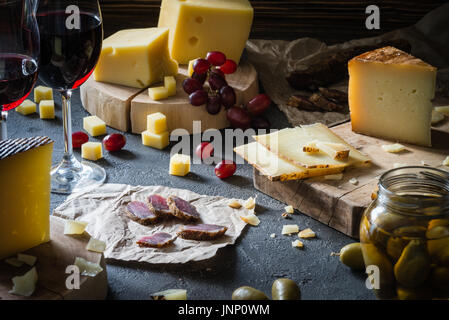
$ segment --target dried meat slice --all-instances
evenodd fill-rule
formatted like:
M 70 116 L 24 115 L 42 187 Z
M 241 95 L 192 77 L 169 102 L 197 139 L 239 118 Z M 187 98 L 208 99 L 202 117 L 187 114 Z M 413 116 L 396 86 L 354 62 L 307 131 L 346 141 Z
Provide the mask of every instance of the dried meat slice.
M 155 214 L 159 216 L 173 216 L 172 209 L 171 211 L 167 203 L 167 199 L 157 194 L 153 194 L 155 195 L 150 195 L 147 199 L 147 203 L 150 210 Z
M 183 239 L 196 240 L 213 240 L 218 238 L 224 235 L 228 228 L 223 226 L 211 224 L 199 224 L 195 225 L 186 225 L 181 227 L 177 234 Z
M 148 208 L 147 204 L 144 203 L 139 201 L 133 201 L 129 203 L 128 204 L 126 208 L 126 212 L 129 218 L 143 225 L 148 225 L 154 223 L 158 220 L 158 216 Z
M 167 200 L 169 207 L 172 211 L 172 214 L 178 218 L 184 220 L 188 221 L 193 220 L 197 220 L 201 217 L 200 216 L 196 208 L 187 201 L 176 196 L 170 196 Z
M 163 232 L 159 232 L 149 236 L 147 236 L 143 237 L 136 242 L 140 247 L 144 247 L 161 248 L 167 246 L 171 244 L 175 241 L 176 237 L 174 237 L 170 234 Z

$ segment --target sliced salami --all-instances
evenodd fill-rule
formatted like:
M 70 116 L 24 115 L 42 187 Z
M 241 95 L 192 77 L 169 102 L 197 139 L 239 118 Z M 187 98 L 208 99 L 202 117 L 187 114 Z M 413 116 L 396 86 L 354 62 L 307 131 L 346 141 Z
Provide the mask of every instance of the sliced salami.
M 195 207 L 188 202 L 176 196 L 170 196 L 167 200 L 168 205 L 171 210 L 173 215 L 180 219 L 188 221 L 200 219 L 200 216 L 198 212 Z
M 167 246 L 174 242 L 174 240 L 177 238 L 167 233 L 162 232 L 158 232 L 150 236 L 146 236 L 139 239 L 136 243 L 141 247 L 146 247 L 159 248 Z
M 228 228 L 223 226 L 211 224 L 199 224 L 195 225 L 186 225 L 181 227 L 177 234 L 183 239 L 196 240 L 213 240 L 218 238 L 224 235 Z
M 171 211 L 167 203 L 167 199 L 157 194 L 153 194 L 155 195 L 151 195 L 147 198 L 147 202 L 148 206 L 153 213 L 159 216 L 173 216 L 172 209 Z
M 126 212 L 130 219 L 131 219 L 143 225 L 148 225 L 152 223 L 154 223 L 158 220 L 158 216 L 153 212 L 149 209 L 148 205 L 142 202 L 138 201 L 133 201 L 129 203 L 128 204 L 126 208 Z

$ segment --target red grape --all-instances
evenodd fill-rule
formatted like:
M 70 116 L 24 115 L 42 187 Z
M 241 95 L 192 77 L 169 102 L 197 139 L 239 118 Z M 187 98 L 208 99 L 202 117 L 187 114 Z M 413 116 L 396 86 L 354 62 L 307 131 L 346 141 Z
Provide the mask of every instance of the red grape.
M 125 145 L 126 143 L 126 139 L 124 135 L 117 133 L 112 133 L 114 134 L 107 135 L 103 140 L 103 144 L 106 150 L 111 151 L 118 151 L 122 149 Z
M 184 80 L 182 84 L 184 91 L 188 94 L 190 94 L 198 90 L 202 90 L 203 89 L 203 85 L 197 80 L 192 78 L 188 78 Z
M 80 132 L 76 132 L 72 133 L 72 144 L 73 148 L 80 148 L 82 144 L 88 142 L 89 138 L 89 137 L 86 133 L 79 131 Z
M 210 64 L 208 60 L 204 59 L 198 59 L 194 62 L 193 67 L 193 69 L 195 73 L 199 74 L 203 74 L 207 72 L 210 66 Z
M 211 114 L 214 115 L 219 113 L 221 109 L 221 99 L 219 95 L 215 95 L 213 96 L 209 96 L 207 100 L 206 109 L 210 115 Z
M 224 80 L 225 78 L 225 74 L 221 70 L 217 68 L 213 68 L 212 70 L 211 68 L 211 73 L 215 73 L 222 77 Z
M 202 143 L 198 145 L 195 151 L 196 155 L 201 159 L 203 160 L 204 159 L 210 158 L 213 154 L 214 149 L 212 144 L 208 142 L 202 142 Z
M 270 129 L 271 125 L 268 119 L 262 116 L 256 116 L 252 118 L 251 125 L 252 128 L 257 130 L 260 129 L 266 129 L 266 130 Z
M 236 95 L 234 89 L 230 86 L 225 86 L 220 89 L 221 102 L 224 107 L 228 108 L 236 105 Z
M 259 115 L 263 113 L 270 105 L 271 104 L 271 100 L 268 95 L 264 94 L 259 94 L 249 101 L 247 105 L 247 108 L 250 113 L 254 115 Z
M 208 52 L 206 58 L 210 63 L 211 64 L 215 66 L 219 66 L 223 65 L 226 61 L 226 57 L 224 53 L 217 51 L 211 51 L 213 52 Z
M 215 170 L 215 174 L 218 178 L 223 179 L 233 176 L 236 171 L 236 163 L 231 160 L 224 160 L 222 161 L 216 165 Z
M 235 72 L 237 68 L 237 64 L 232 60 L 231 59 L 227 59 L 225 63 L 222 65 L 221 65 L 219 69 L 224 73 L 227 74 L 231 74 Z
M 227 118 L 233 128 L 239 128 L 243 130 L 244 130 L 248 129 L 251 125 L 251 118 L 248 112 L 242 108 L 238 107 L 232 107 L 227 110 Z
M 223 87 L 227 85 L 227 83 L 225 79 L 216 73 L 210 73 L 209 76 L 209 80 L 208 78 L 209 85 L 212 90 L 219 90 Z
M 206 103 L 208 98 L 208 96 L 207 92 L 201 89 L 194 92 L 189 96 L 190 102 L 193 106 L 200 106 Z
M 191 77 L 192 78 L 198 81 L 202 84 L 204 84 L 207 78 L 207 73 L 202 74 L 198 74 L 194 72 Z

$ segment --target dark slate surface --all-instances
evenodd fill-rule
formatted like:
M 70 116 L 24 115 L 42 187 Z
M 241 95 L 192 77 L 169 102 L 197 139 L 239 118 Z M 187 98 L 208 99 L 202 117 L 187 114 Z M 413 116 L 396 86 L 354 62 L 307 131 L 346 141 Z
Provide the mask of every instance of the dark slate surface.
M 112 154 L 105 151 L 105 158 L 97 162 L 105 168 L 108 175 L 107 182 L 137 185 L 163 185 L 171 187 L 184 188 L 203 194 L 245 199 L 257 194 L 258 212 L 261 222 L 259 227 L 247 227 L 235 245 L 219 250 L 217 256 L 207 261 L 190 265 L 168 266 L 155 266 L 144 264 L 125 265 L 114 262 L 108 263 L 109 292 L 108 299 L 147 299 L 152 292 L 173 288 L 187 288 L 189 299 L 230 299 L 233 290 L 242 285 L 250 285 L 270 294 L 272 282 L 278 277 L 288 277 L 294 280 L 300 285 L 303 299 L 374 299 L 374 294 L 365 287 L 365 275 L 351 270 L 340 263 L 338 257 L 330 256 L 331 252 L 338 252 L 340 248 L 354 240 L 308 217 L 297 212 L 288 221 L 280 217 L 285 205 L 255 190 L 252 181 L 252 167 L 248 165 L 239 165 L 235 176 L 223 181 L 215 177 L 212 165 L 192 165 L 193 174 L 183 178 L 168 175 L 169 149 L 161 151 L 142 146 L 140 135 L 126 134 L 127 142 L 125 149 L 118 153 Z M 46 135 L 55 140 L 53 159 L 55 164 L 61 159 L 63 152 L 62 119 L 59 94 L 55 94 L 56 112 L 56 120 L 40 120 L 37 114 L 26 116 L 11 111 L 8 123 L 9 136 L 13 138 Z M 282 224 L 298 224 L 301 230 L 310 226 L 317 234 L 318 238 L 303 241 L 306 247 L 302 250 L 290 247 L 294 237 L 281 236 Z M 77 90 L 72 102 L 73 132 L 82 130 L 82 118 L 89 115 L 82 107 Z M 274 128 L 282 128 L 288 126 L 286 119 L 277 108 L 272 107 L 268 112 Z M 64 201 L 64 196 L 52 194 L 52 209 Z M 118 132 L 112 128 L 108 128 L 108 133 Z M 101 138 L 91 138 L 90 141 L 101 141 Z M 270 238 L 271 233 L 277 234 L 274 239 Z M 74 153 L 80 158 L 79 150 Z

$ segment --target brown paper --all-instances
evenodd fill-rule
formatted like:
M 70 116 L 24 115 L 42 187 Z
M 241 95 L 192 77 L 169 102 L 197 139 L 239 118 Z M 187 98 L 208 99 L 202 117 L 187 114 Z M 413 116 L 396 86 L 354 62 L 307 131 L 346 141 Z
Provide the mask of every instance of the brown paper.
M 94 189 L 85 190 L 69 196 L 66 201 L 55 209 L 53 214 L 63 218 L 89 222 L 86 230 L 91 236 L 106 242 L 107 246 L 104 254 L 105 258 L 125 261 L 144 262 L 155 264 L 178 263 L 183 263 L 208 259 L 214 256 L 218 249 L 234 243 L 240 235 L 246 224 L 239 216 L 248 212 L 245 208 L 233 209 L 228 206 L 231 200 L 224 197 L 200 195 L 190 191 L 159 186 L 133 186 L 121 184 L 105 184 Z M 124 211 L 127 203 L 134 200 L 145 201 L 146 196 L 157 193 L 165 197 L 176 195 L 192 203 L 197 209 L 200 214 L 201 222 L 226 226 L 228 229 L 225 236 L 213 241 L 203 241 L 185 240 L 178 237 L 173 244 L 165 248 L 141 248 L 136 244 L 136 240 L 141 237 L 150 235 L 156 232 L 165 232 L 175 235 L 182 222 L 176 219 L 166 220 L 150 226 L 144 226 L 128 218 Z

